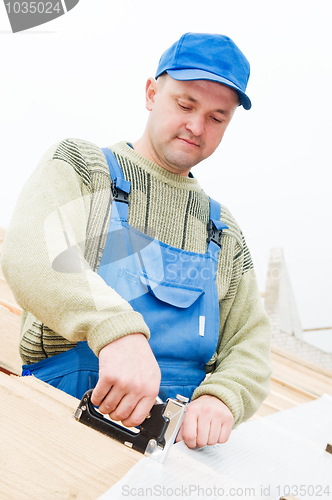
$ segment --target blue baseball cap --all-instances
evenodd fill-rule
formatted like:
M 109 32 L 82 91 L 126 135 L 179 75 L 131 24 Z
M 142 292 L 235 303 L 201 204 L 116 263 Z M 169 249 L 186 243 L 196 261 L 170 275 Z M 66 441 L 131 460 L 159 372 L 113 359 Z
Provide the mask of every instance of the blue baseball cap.
M 219 82 L 236 90 L 238 93 L 241 105 L 247 110 L 251 108 L 251 102 L 249 98 L 245 93 L 250 73 L 250 66 L 248 61 L 244 55 L 232 40 L 225 36 L 219 34 L 197 33 L 186 33 L 168 49 L 164 53 L 160 59 L 156 75 L 156 79 L 166 71 L 174 80 L 209 80 Z

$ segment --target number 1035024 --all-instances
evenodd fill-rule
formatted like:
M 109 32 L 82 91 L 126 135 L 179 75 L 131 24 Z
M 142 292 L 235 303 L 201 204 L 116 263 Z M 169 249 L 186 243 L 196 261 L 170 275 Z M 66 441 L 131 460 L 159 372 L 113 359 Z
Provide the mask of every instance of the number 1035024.
M 47 2 L 39 1 L 20 2 L 16 1 L 10 1 L 5 3 L 8 14 L 14 13 L 17 14 L 33 14 L 37 13 L 42 14 L 51 14 L 56 13 L 60 14 L 63 10 L 62 6 L 60 2 L 56 2 L 46 1 Z
M 316 498 L 319 497 L 330 497 L 330 489 L 329 485 L 324 486 L 320 485 L 285 485 L 281 486 L 277 486 L 276 488 L 278 492 L 278 496 L 281 495 L 285 496 L 290 495 L 312 497 Z

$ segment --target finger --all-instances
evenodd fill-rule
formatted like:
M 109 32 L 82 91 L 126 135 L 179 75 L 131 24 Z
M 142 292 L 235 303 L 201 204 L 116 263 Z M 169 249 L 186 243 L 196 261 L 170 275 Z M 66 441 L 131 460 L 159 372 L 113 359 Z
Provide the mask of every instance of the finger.
M 198 417 L 197 426 L 197 430 L 196 445 L 197 447 L 201 448 L 207 445 L 209 437 L 210 432 L 211 424 L 210 420 L 201 416 Z
M 126 418 L 122 420 L 123 425 L 130 427 L 133 427 L 141 424 L 145 420 L 151 409 L 155 401 L 155 398 L 147 397 L 143 397 L 145 398 L 140 399 L 131 412 Z
M 226 443 L 231 433 L 233 425 L 233 422 L 231 421 L 225 421 L 222 425 L 220 431 L 218 441 L 218 443 Z
M 222 423 L 218 420 L 213 420 L 211 423 L 209 431 L 208 439 L 206 444 L 211 446 L 216 444 L 219 442 L 220 432 L 221 434 Z
M 130 394 L 126 394 L 119 402 L 117 406 L 108 413 L 111 419 L 117 421 L 121 421 L 125 425 L 125 421 L 129 418 L 135 409 L 138 403 L 137 398 Z
M 110 391 L 112 385 L 109 380 L 108 382 L 106 379 L 99 378 L 98 382 L 93 391 L 91 397 L 91 401 L 93 405 L 97 406 L 101 405 L 102 402 L 106 397 Z
M 112 389 L 108 392 L 106 396 L 99 405 L 99 411 L 104 414 L 113 414 L 117 410 L 123 399 L 127 396 L 126 391 L 122 390 L 118 385 L 112 387 Z M 132 401 L 126 401 L 127 405 L 129 402 L 133 408 L 137 404 L 137 400 L 134 396 Z M 110 417 L 116 420 L 121 420 L 120 418 Z M 124 408 L 127 406 L 125 404 Z
M 182 436 L 183 440 L 188 447 L 189 448 L 194 448 L 198 445 L 196 444 L 197 428 L 197 416 L 195 412 L 186 411 L 184 419 L 182 425 Z

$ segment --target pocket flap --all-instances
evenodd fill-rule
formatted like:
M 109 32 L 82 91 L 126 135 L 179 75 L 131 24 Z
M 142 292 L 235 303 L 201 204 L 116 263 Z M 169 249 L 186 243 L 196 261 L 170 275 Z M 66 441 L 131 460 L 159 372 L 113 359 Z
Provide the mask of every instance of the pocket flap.
M 204 290 L 203 289 L 182 284 L 175 284 L 171 282 L 163 281 L 159 282 L 145 274 L 141 273 L 140 278 L 142 284 L 149 292 L 151 294 L 159 300 L 179 308 L 189 308 L 200 296 L 204 294 Z

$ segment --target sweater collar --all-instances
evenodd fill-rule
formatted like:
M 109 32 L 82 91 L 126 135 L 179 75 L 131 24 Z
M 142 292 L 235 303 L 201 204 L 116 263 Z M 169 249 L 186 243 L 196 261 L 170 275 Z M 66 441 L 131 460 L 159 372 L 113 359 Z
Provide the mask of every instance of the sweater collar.
M 152 161 L 143 156 L 134 150 L 125 140 L 112 146 L 112 151 L 120 155 L 125 157 L 151 174 L 155 176 L 158 180 L 177 188 L 198 191 L 202 190 L 197 180 L 193 176 L 186 177 L 170 172 Z

